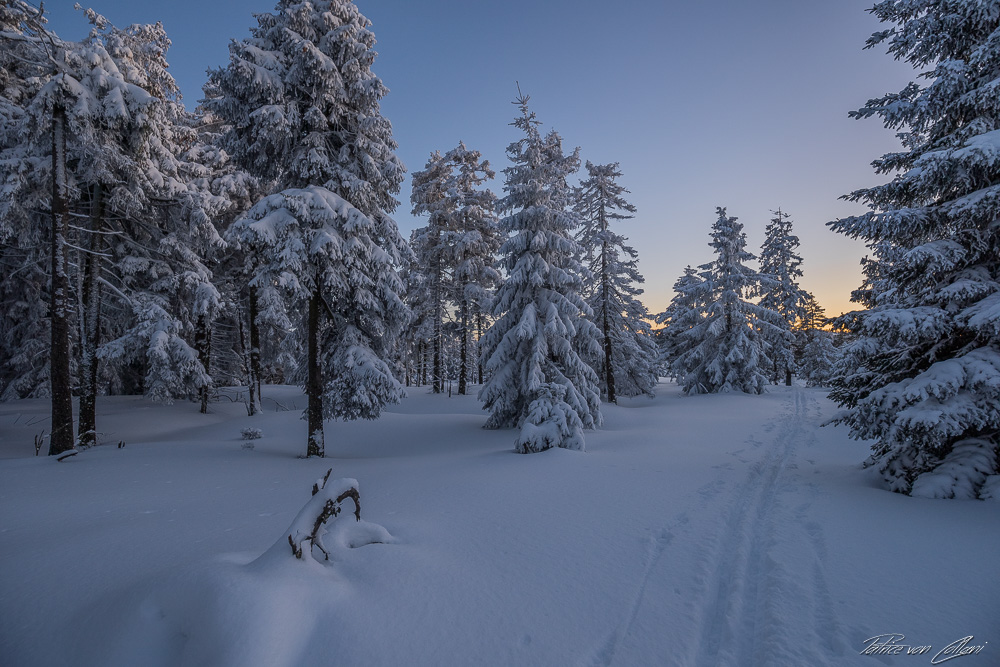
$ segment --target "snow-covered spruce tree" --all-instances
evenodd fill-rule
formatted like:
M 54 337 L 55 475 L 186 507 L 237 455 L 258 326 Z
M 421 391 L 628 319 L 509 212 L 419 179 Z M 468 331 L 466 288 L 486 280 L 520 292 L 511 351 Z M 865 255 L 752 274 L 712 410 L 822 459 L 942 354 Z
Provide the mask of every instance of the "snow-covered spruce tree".
M 420 290 L 413 295 L 422 302 L 416 307 L 426 314 L 431 329 L 429 342 L 432 348 L 432 392 L 441 393 L 443 389 L 443 328 L 447 305 L 452 296 L 451 273 L 453 250 L 448 232 L 454 221 L 455 201 L 447 195 L 452 168 L 439 151 L 434 151 L 428 160 L 424 169 L 413 173 L 411 198 L 413 216 L 428 215 L 427 225 L 414 230 L 410 241 L 415 257 L 415 266 L 424 274 Z
M 740 391 L 748 393 L 762 393 L 767 383 L 771 361 L 767 354 L 767 342 L 781 333 L 781 314 L 748 301 L 747 297 L 755 293 L 759 282 L 758 274 L 744 263 L 754 260 L 753 255 L 745 250 L 746 240 L 742 224 L 734 217 L 727 217 L 725 208 L 717 208 L 718 220 L 713 224 L 710 244 L 717 256 L 716 260 L 700 266 L 702 281 L 689 288 L 688 293 L 698 312 L 697 323 L 677 334 L 684 351 L 677 356 L 672 366 L 686 394 Z
M 46 213 L 51 192 L 47 151 L 26 151 L 24 145 L 24 130 L 27 107 L 53 73 L 49 38 L 57 43 L 58 39 L 45 29 L 44 19 L 36 9 L 19 0 L 0 0 L 0 187 L 0 276 L 0 353 L 0 400 L 49 396 L 49 286 L 51 217 Z
M 452 278 L 457 306 L 460 339 L 459 346 L 458 394 L 467 394 L 467 383 L 472 370 L 469 351 L 472 333 L 477 322 L 481 324 L 491 305 L 492 291 L 502 278 L 494 263 L 501 242 L 496 215 L 497 197 L 488 189 L 481 189 L 484 182 L 496 176 L 487 161 L 481 161 L 481 152 L 467 148 L 462 141 L 457 147 L 447 152 L 444 157 L 453 169 L 447 194 L 454 202 L 455 222 L 448 233 L 453 247 L 454 268 Z M 476 341 L 482 333 L 481 327 Z
M 792 233 L 792 222 L 789 214 L 779 208 L 767 226 L 759 260 L 760 272 L 759 305 L 779 313 L 782 319 L 778 335 L 768 341 L 773 369 L 773 380 L 776 384 L 780 376 L 784 377 L 785 384 L 791 387 L 792 373 L 795 365 L 793 345 L 793 327 L 805 316 L 805 306 L 808 296 L 806 291 L 799 287 L 797 280 L 803 276 L 801 268 L 802 258 L 797 253 L 800 239 Z
M 657 379 L 657 352 L 648 321 L 650 317 L 646 308 L 637 297 L 644 291 L 637 286 L 645 281 L 637 267 L 637 252 L 627 244 L 627 238 L 611 229 L 613 223 L 632 218 L 636 208 L 622 197 L 627 191 L 617 180 L 621 175 L 618 163 L 595 165 L 588 161 L 586 165 L 588 176 L 577 190 L 575 208 L 583 224 L 576 237 L 581 247 L 590 276 L 584 288 L 588 304 L 593 312 L 592 320 L 601 332 L 604 353 L 590 361 L 601 381 L 601 392 L 609 402 L 617 403 L 617 396 L 653 395 Z
M 834 395 L 848 409 L 837 417 L 856 437 L 875 440 L 870 463 L 878 466 L 892 490 L 919 496 L 977 498 L 991 476 L 1000 474 L 1000 229 L 1000 104 L 995 92 L 1000 81 L 1000 3 L 974 0 L 882 0 L 869 11 L 891 27 L 870 37 L 867 47 L 888 44 L 888 53 L 923 70 L 926 84 L 911 83 L 899 93 L 872 100 L 851 115 L 858 118 L 879 117 L 887 128 L 902 131 L 903 150 L 883 156 L 874 163 L 879 173 L 902 172 L 886 184 L 853 192 L 848 199 L 868 203 L 871 212 L 829 223 L 834 230 L 865 241 L 879 253 L 879 276 L 893 291 L 876 293 L 869 301 L 869 310 L 853 314 L 852 331 L 870 344 L 864 359 L 870 377 L 849 387 L 841 383 Z
M 381 114 L 379 102 L 388 90 L 372 72 L 375 40 L 368 21 L 351 1 L 339 0 L 296 2 L 281 0 L 273 13 L 258 13 L 249 38 L 230 44 L 230 63 L 210 76 L 220 95 L 205 104 L 231 126 L 224 143 L 241 166 L 259 178 L 275 183 L 277 192 L 258 203 L 245 218 L 232 225 L 228 236 L 243 247 L 254 286 L 281 285 L 295 306 L 305 311 L 306 381 L 309 456 L 324 456 L 323 418 L 375 418 L 386 403 L 397 402 L 404 393 L 389 364 L 400 328 L 407 323 L 407 310 L 400 297 L 403 286 L 396 270 L 409 260 L 409 248 L 388 213 L 395 209 L 404 168 L 396 157 L 390 123 Z
M 500 228 L 511 235 L 500 248 L 500 265 L 508 274 L 498 288 L 493 308 L 495 320 L 482 341 L 482 359 L 488 378 L 479 395 L 489 413 L 486 428 L 521 428 L 515 447 L 521 454 L 555 447 L 584 449 L 583 437 L 577 437 L 578 429 L 599 426 L 602 420 L 597 375 L 578 353 L 599 354 L 598 331 L 589 318 L 591 312 L 581 295 L 583 266 L 578 262 L 579 248 L 571 233 L 578 224 L 578 216 L 569 209 L 572 194 L 566 179 L 579 168 L 578 150 L 565 156 L 560 136 L 554 131 L 543 137 L 534 113 L 529 110 L 526 95 L 516 101 L 521 115 L 512 123 L 526 135 L 508 147 L 507 153 L 512 165 L 504 170 L 506 196 L 499 202 L 500 210 L 509 214 L 500 221 Z
M 3 185 L 0 217 L 4 240 L 14 236 L 25 240 L 24 225 L 42 221 L 34 214 L 33 203 L 48 211 L 48 322 L 48 389 L 51 399 L 51 430 L 49 455 L 58 455 L 74 446 L 71 362 L 71 321 L 72 317 L 71 270 L 67 248 L 70 237 L 69 215 L 70 173 L 68 169 L 67 135 L 73 133 L 68 123 L 67 106 L 71 104 L 75 79 L 70 75 L 66 55 L 68 45 L 47 29 L 40 12 L 21 2 L 4 3 L 1 19 L 6 29 L 2 34 L 4 79 L 10 82 L 15 77 L 32 71 L 43 84 L 13 85 L 0 96 L 0 113 L 15 124 L 3 129 L 3 152 L 0 157 Z M 24 94 L 30 90 L 34 94 L 29 100 Z M 23 257 L 30 262 L 34 257 Z
M 805 342 L 803 346 L 799 366 L 800 375 L 806 382 L 807 386 L 818 387 L 827 387 L 833 373 L 833 369 L 838 357 L 838 353 L 834 343 L 833 333 L 822 329 L 811 328 L 802 332 L 805 338 Z
M 411 199 L 414 215 L 429 215 L 428 224 L 413 231 L 410 242 L 417 259 L 413 269 L 423 273 L 423 279 L 412 294 L 412 306 L 425 314 L 432 330 L 429 340 L 433 355 L 432 390 L 436 393 L 443 391 L 443 327 L 450 318 L 449 306 L 455 306 L 459 327 L 459 394 L 465 394 L 469 371 L 468 355 L 469 337 L 474 320 L 489 304 L 489 291 L 499 280 L 501 274 L 492 266 L 499 241 L 495 215 L 496 197 L 488 190 L 478 189 L 484 182 L 495 175 L 487 162 L 480 163 L 481 154 L 461 144 L 443 155 L 438 150 L 431 154 L 424 170 L 414 173 Z
M 702 281 L 696 269 L 688 265 L 673 286 L 674 294 L 666 309 L 655 317 L 656 323 L 662 325 L 658 339 L 660 367 L 676 378 L 679 371 L 674 368 L 674 361 L 696 341 L 690 340 L 681 334 L 697 325 L 705 315 L 698 300 L 703 296 L 702 291 L 697 289 Z

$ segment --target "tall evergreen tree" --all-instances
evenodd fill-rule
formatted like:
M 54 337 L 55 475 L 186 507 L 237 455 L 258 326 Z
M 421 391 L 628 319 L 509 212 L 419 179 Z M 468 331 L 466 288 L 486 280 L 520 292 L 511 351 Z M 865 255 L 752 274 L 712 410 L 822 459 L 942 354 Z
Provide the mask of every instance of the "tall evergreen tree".
M 543 137 L 534 113 L 529 110 L 526 95 L 516 101 L 521 114 L 512 124 L 526 135 L 508 147 L 507 152 L 512 165 L 504 170 L 506 195 L 499 204 L 502 211 L 509 214 L 500 221 L 501 230 L 511 235 L 500 249 L 501 265 L 508 275 L 498 288 L 492 314 L 497 318 L 484 337 L 482 357 L 489 377 L 478 395 L 490 413 L 486 428 L 518 427 L 520 432 L 514 449 L 525 454 L 554 447 L 584 449 L 583 429 L 601 424 L 600 401 L 597 376 L 578 353 L 599 354 L 598 331 L 588 318 L 592 313 L 580 293 L 583 288 L 578 245 L 571 234 L 579 219 L 569 208 L 572 193 L 566 179 L 579 168 L 578 150 L 565 156 L 560 136 L 554 131 Z
M 444 158 L 453 166 L 448 195 L 455 201 L 455 222 L 450 232 L 454 249 L 453 283 L 459 323 L 459 374 L 458 394 L 467 394 L 467 383 L 472 372 L 472 361 L 470 353 L 471 337 L 476 322 L 482 322 L 490 307 L 493 290 L 502 278 L 494 263 L 501 242 L 496 215 L 497 198 L 490 190 L 481 188 L 487 180 L 496 177 L 488 161 L 481 161 L 481 152 L 467 148 L 461 141 L 458 146 L 447 153 Z
M 838 376 L 833 394 L 847 409 L 837 420 L 850 426 L 853 437 L 875 440 L 870 464 L 877 465 L 892 490 L 919 496 L 976 498 L 983 490 L 989 477 L 1000 474 L 1000 231 L 996 221 L 1000 215 L 1000 111 L 995 93 L 1000 77 L 1000 50 L 996 36 L 1000 27 L 998 3 L 973 0 L 881 0 L 869 11 L 891 26 L 868 39 L 868 48 L 887 43 L 889 53 L 923 71 L 927 85 L 911 83 L 900 92 L 872 100 L 851 115 L 857 118 L 879 117 L 887 128 L 902 131 L 903 150 L 885 155 L 874 163 L 878 173 L 899 173 L 889 183 L 853 192 L 848 199 L 867 203 L 871 212 L 829 223 L 834 230 L 866 241 L 875 253 L 866 270 L 866 286 L 854 297 L 869 309 L 841 318 L 857 336 L 857 360 L 866 375 Z
M 397 402 L 404 392 L 389 366 L 397 335 L 409 316 L 401 299 L 403 285 L 396 270 L 408 260 L 409 248 L 388 213 L 394 210 L 404 168 L 395 155 L 390 123 L 382 116 L 379 102 L 388 90 L 370 70 L 376 55 L 371 24 L 349 0 L 279 1 L 273 13 L 257 14 L 251 37 L 231 44 L 229 66 L 211 74 L 220 96 L 205 103 L 232 127 L 224 141 L 240 165 L 259 178 L 275 183 L 280 191 L 260 202 L 245 219 L 233 225 L 229 236 L 243 246 L 254 286 L 282 285 L 294 303 L 305 309 L 307 419 L 309 456 L 324 456 L 323 418 L 375 418 L 386 403 Z
M 637 209 L 622 196 L 628 192 L 617 180 L 621 175 L 618 163 L 595 165 L 588 161 L 586 165 L 588 175 L 577 191 L 576 210 L 583 224 L 577 235 L 591 277 L 585 287 L 587 302 L 593 312 L 593 321 L 601 332 L 604 352 L 594 360 L 593 366 L 601 380 L 601 391 L 609 402 L 617 403 L 617 396 L 653 395 L 657 380 L 656 363 L 656 347 L 651 335 L 648 310 L 637 297 L 644 292 L 638 285 L 645 282 L 637 267 L 637 252 L 627 244 L 627 238 L 610 229 L 613 223 L 631 218 Z
M 431 329 L 429 341 L 432 347 L 432 392 L 441 393 L 444 385 L 443 358 L 443 328 L 447 304 L 452 296 L 451 273 L 453 254 L 449 232 L 455 221 L 455 202 L 448 192 L 451 176 L 451 166 L 448 161 L 439 151 L 434 151 L 428 160 L 424 169 L 413 173 L 411 201 L 413 205 L 412 214 L 429 216 L 428 224 L 413 231 L 411 238 L 411 246 L 416 258 L 416 267 L 420 267 L 424 277 L 420 290 L 413 294 L 423 300 L 419 307 L 421 311 L 426 311 Z
M 727 216 L 725 208 L 717 208 L 718 220 L 713 224 L 710 244 L 717 256 L 715 260 L 701 266 L 701 281 L 688 289 L 688 298 L 697 305 L 697 323 L 677 334 L 685 350 L 674 359 L 673 367 L 685 392 L 689 394 L 740 391 L 750 393 L 762 393 L 767 383 L 767 370 L 771 364 L 765 342 L 781 333 L 781 314 L 746 300 L 758 290 L 759 275 L 745 264 L 755 257 L 745 250 L 746 240 L 742 224 L 734 217 Z
M 796 282 L 803 274 L 801 269 L 802 259 L 797 253 L 800 241 L 792 232 L 791 216 L 778 208 L 767 226 L 759 260 L 761 277 L 759 305 L 779 313 L 781 317 L 780 331 L 769 341 L 770 349 L 769 353 L 774 369 L 774 382 L 778 381 L 779 375 L 783 375 L 786 386 L 791 386 L 792 372 L 795 366 L 793 344 L 793 329 L 798 321 L 804 317 L 808 294 Z

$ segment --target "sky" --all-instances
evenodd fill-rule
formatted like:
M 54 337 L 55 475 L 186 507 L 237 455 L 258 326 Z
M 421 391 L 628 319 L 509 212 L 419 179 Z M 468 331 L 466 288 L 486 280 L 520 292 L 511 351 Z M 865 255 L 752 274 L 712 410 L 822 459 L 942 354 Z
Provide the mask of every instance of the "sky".
M 391 91 L 382 101 L 382 113 L 392 122 L 399 155 L 410 172 L 422 169 L 433 150 L 447 151 L 462 141 L 488 159 L 499 176 L 489 187 L 501 197 L 507 146 L 520 137 L 512 123 L 519 84 L 545 130 L 558 130 L 568 150 L 579 145 L 582 162 L 618 162 L 637 214 L 619 227 L 639 253 L 639 269 L 646 279 L 643 300 L 653 314 L 664 309 L 685 266 L 710 262 L 709 233 L 720 205 L 744 224 L 750 252 L 758 253 L 773 209 L 789 212 L 800 240 L 804 275 L 801 282 L 833 316 L 851 309 L 850 292 L 860 285 L 864 245 L 827 230 L 825 222 L 864 212 L 863 206 L 840 200 L 841 195 L 886 181 L 869 166 L 876 157 L 899 148 L 898 140 L 875 119 L 860 121 L 847 117 L 869 99 L 902 89 L 915 73 L 879 48 L 862 50 L 868 35 L 884 27 L 865 11 L 873 0 L 680 0 L 357 0 L 360 11 L 372 21 L 379 55 L 372 68 Z M 272 0 L 174 0 L 170 2 L 107 0 L 92 7 L 118 26 L 162 21 L 173 44 L 167 58 L 189 109 L 197 105 L 208 68 L 226 64 L 230 40 L 248 37 L 254 13 L 273 11 Z M 85 37 L 88 25 L 70 0 L 45 2 L 51 28 L 66 40 Z M 398 196 L 401 203 L 394 215 L 404 235 L 424 222 L 411 214 L 409 177 Z

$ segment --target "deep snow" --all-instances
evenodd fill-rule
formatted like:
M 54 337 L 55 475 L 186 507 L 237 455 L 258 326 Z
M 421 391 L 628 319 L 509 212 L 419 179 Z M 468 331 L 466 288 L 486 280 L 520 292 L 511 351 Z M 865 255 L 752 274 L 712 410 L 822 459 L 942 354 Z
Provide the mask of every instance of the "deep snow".
M 661 384 L 657 399 L 623 399 L 620 406 L 606 406 L 604 427 L 586 434 L 587 452 L 512 453 L 515 431 L 483 431 L 485 417 L 474 397 L 433 396 L 418 388 L 376 422 L 327 423 L 327 459 L 299 459 L 305 450 L 304 398 L 295 387 L 266 387 L 263 416 L 247 417 L 242 403 L 221 400 L 204 416 L 189 402 L 164 407 L 139 398 L 103 398 L 99 408 L 103 445 L 62 462 L 33 455 L 32 437 L 46 426 L 47 401 L 0 403 L 0 665 L 27 665 L 573 665 L 923 665 L 948 644 L 971 635 L 982 650 L 948 664 L 971 667 L 1000 664 L 1000 507 L 996 503 L 913 499 L 881 490 L 876 472 L 859 469 L 868 446 L 848 440 L 845 427 L 818 427 L 835 409 L 821 390 L 779 387 L 760 397 L 739 394 L 681 397 L 673 384 Z M 386 527 L 390 542 L 350 549 L 351 531 L 376 531 L 346 512 L 332 524 L 330 563 L 296 560 L 279 542 L 310 496 L 310 487 L 332 466 L 334 476 L 359 480 L 363 520 Z M 869 638 L 886 633 L 906 635 L 894 643 L 933 647 L 924 655 L 861 655 Z M 259 427 L 264 435 L 245 450 L 241 429 Z

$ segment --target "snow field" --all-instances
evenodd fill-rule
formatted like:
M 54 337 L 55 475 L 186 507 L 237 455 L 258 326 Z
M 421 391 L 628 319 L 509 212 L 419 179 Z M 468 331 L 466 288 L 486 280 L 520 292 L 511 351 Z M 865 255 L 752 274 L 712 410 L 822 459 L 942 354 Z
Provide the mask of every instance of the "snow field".
M 604 406 L 605 426 L 587 433 L 587 451 L 513 455 L 514 430 L 483 431 L 484 415 L 474 397 L 435 396 L 411 387 L 410 397 L 375 422 L 328 422 L 326 460 L 299 460 L 305 448 L 304 397 L 293 387 L 267 387 L 263 414 L 249 419 L 241 403 L 215 402 L 211 415 L 199 415 L 194 404 L 156 405 L 134 398 L 105 398 L 99 408 L 105 444 L 62 463 L 33 455 L 32 439 L 48 406 L 43 400 L 0 404 L 0 649 L 0 664 L 9 665 L 359 665 L 830 665 L 927 664 L 930 658 L 858 655 L 870 636 L 895 631 L 936 650 L 968 634 L 988 643 L 982 654 L 961 658 L 966 666 L 995 664 L 1000 610 L 1000 581 L 991 574 L 1000 545 L 1000 516 L 994 503 L 911 499 L 879 489 L 878 473 L 858 469 L 868 446 L 847 439 L 845 427 L 818 428 L 835 410 L 821 390 L 777 387 L 761 397 L 740 394 L 681 397 L 674 384 L 661 384 L 657 399 L 635 398 Z M 329 565 L 269 552 L 308 499 L 310 486 L 332 466 L 334 477 L 353 477 L 360 482 L 362 518 L 387 528 L 394 542 L 347 549 L 342 531 L 356 530 L 349 511 L 331 525 Z M 251 425 L 263 430 L 252 451 L 243 450 L 240 431 Z

